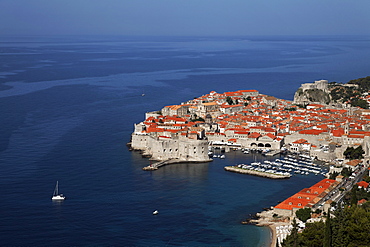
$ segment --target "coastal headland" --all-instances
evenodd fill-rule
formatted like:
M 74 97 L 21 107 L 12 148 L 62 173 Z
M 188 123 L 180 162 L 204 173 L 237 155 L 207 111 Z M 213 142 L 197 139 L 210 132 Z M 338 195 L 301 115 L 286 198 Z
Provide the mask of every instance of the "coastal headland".
M 366 162 L 370 156 L 370 121 L 368 117 L 368 110 L 337 102 L 327 104 L 320 102 L 309 102 L 304 93 L 321 90 L 326 96 L 321 99 L 331 98 L 329 92 L 333 85 L 324 80 L 320 80 L 313 83 L 305 83 L 297 91 L 294 102 L 262 94 L 256 90 L 241 90 L 230 92 L 218 93 L 214 91 L 179 104 L 166 106 L 157 111 L 147 112 L 144 121 L 134 125 L 134 131 L 131 136 L 130 146 L 132 150 L 140 150 L 144 156 L 153 160 L 162 161 L 177 159 L 182 162 L 208 162 L 212 160 L 211 147 L 221 147 L 226 150 L 241 149 L 257 150 L 263 152 L 267 155 L 277 153 L 282 150 L 296 154 L 303 154 L 321 161 L 336 165 L 345 160 L 343 153 L 349 147 L 361 145 L 364 151 Z M 335 85 L 335 87 L 350 87 L 346 85 Z
M 288 154 L 282 159 L 256 164 L 225 166 L 223 170 L 273 179 L 286 179 L 291 176 L 290 172 L 305 175 L 312 174 L 330 176 L 316 165 L 314 160 L 330 167 L 330 172 L 340 173 L 344 167 L 354 173 L 347 180 L 342 176 L 337 176 L 333 179 L 324 179 L 311 187 L 302 190 L 275 206 L 258 214 L 258 219 L 247 221 L 260 226 L 268 226 L 272 233 L 272 246 L 280 245 L 289 233 L 292 220 L 299 209 L 308 208 L 325 212 L 330 208 L 332 202 L 339 202 L 343 197 L 344 193 L 354 186 L 364 174 L 370 161 L 370 111 L 345 101 L 333 101 L 338 95 L 330 94 L 338 88 L 358 89 L 359 85 L 345 84 L 329 84 L 325 79 L 312 83 L 305 83 L 296 92 L 294 102 L 261 94 L 256 90 L 242 90 L 220 93 L 214 91 L 180 104 L 167 106 L 160 110 L 146 113 L 145 120 L 136 125 L 129 144 L 132 150 L 141 151 L 143 156 L 158 161 L 142 169 L 152 171 L 164 165 L 188 162 L 208 162 L 217 156 L 213 152 L 215 148 L 222 149 L 226 153 L 232 150 L 240 150 L 244 152 L 255 151 L 268 155 L 274 155 L 282 151 Z M 361 147 L 363 156 L 360 160 L 349 160 L 344 151 Z M 361 103 L 369 99 L 370 90 L 359 96 Z M 320 92 L 319 96 L 313 101 L 312 93 Z M 225 156 L 217 154 L 218 158 Z

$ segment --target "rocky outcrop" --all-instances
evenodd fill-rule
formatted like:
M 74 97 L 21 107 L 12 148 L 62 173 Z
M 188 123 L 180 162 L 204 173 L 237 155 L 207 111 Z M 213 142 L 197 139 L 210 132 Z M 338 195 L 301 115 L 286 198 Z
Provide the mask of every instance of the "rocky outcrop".
M 312 102 L 319 103 L 328 104 L 331 100 L 330 95 L 330 91 L 328 87 L 328 81 L 324 80 L 319 80 L 321 81 L 316 81 L 313 83 L 306 83 L 301 85 L 301 86 L 296 92 L 294 96 L 294 103 L 297 104 L 301 104 L 314 103 Z

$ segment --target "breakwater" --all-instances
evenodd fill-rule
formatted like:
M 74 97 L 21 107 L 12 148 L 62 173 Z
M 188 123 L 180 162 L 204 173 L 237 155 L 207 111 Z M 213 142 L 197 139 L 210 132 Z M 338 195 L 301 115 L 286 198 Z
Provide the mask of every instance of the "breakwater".
M 205 161 L 193 161 L 191 162 L 186 160 L 174 159 L 167 159 L 169 160 L 159 161 L 142 168 L 145 171 L 151 171 L 156 170 L 160 167 L 171 164 L 182 163 L 202 163 Z M 213 160 L 212 159 L 210 159 L 205 162 L 209 162 Z
M 168 160 L 160 161 L 150 165 L 143 168 L 143 170 L 147 171 L 151 171 L 156 170 L 160 167 L 165 165 L 177 163 L 181 163 L 182 161 L 177 160 L 179 159 L 170 159 Z
M 239 173 L 251 175 L 257 176 L 264 177 L 272 179 L 286 179 L 291 177 L 291 175 L 285 174 L 286 175 L 280 174 L 275 174 L 267 172 L 245 169 L 233 166 L 227 166 L 223 168 L 227 171 Z

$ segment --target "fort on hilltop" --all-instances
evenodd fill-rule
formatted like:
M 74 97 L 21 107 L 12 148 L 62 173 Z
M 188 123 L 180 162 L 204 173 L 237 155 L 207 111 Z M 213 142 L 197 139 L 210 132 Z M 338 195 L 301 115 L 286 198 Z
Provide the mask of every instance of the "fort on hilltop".
M 297 104 L 306 104 L 311 102 L 324 103 L 328 102 L 330 101 L 329 96 L 329 92 L 328 81 L 326 80 L 319 80 L 312 83 L 307 83 L 301 84 L 301 86 L 296 92 L 294 96 L 294 103 Z

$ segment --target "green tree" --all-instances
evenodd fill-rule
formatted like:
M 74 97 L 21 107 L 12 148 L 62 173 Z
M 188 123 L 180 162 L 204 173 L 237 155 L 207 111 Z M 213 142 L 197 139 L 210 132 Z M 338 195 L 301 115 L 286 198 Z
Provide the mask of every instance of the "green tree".
M 346 229 L 349 223 L 345 220 L 348 216 L 349 214 L 348 207 L 342 208 L 342 205 L 339 205 L 336 211 L 334 211 L 334 217 L 331 218 L 332 232 L 332 246 L 347 246 L 349 241 L 349 238 Z
M 346 158 L 351 160 L 356 159 L 363 159 L 364 150 L 363 150 L 361 145 L 356 148 L 356 149 L 352 147 L 347 147 L 343 154 Z
M 337 172 L 332 172 L 329 177 L 329 179 L 334 179 L 340 174 Z
M 344 151 L 343 155 L 348 159 L 350 159 L 352 156 L 353 151 L 354 153 L 354 148 L 352 147 L 346 147 L 348 148 Z
M 345 177 L 349 177 L 352 173 L 352 172 L 349 168 L 345 167 L 343 169 L 342 167 L 341 175 Z
M 226 97 L 226 101 L 229 105 L 233 105 L 234 103 L 231 97 L 229 96 Z
M 306 222 L 310 217 L 311 219 L 311 208 L 301 208 L 296 211 L 296 214 L 297 218 L 304 222 Z
M 301 246 L 318 247 L 327 246 L 340 247 L 344 246 L 357 247 L 361 247 L 370 246 L 370 203 L 359 206 L 353 206 L 349 207 L 339 204 L 337 208 L 333 213 L 335 217 L 330 217 L 331 213 L 327 213 L 328 217 L 325 223 L 321 222 L 307 223 L 305 228 L 301 234 L 298 234 L 296 230 L 292 230 L 291 234 L 283 241 L 283 246 Z M 296 225 L 295 220 L 292 225 Z
M 351 80 L 347 83 L 350 84 L 354 84 L 358 85 L 358 90 L 362 92 L 366 92 L 370 90 L 370 76 L 366 76 L 368 77 L 362 78 Z
M 332 246 L 331 241 L 332 236 L 331 223 L 330 214 L 330 210 L 328 210 L 327 217 L 325 224 L 325 228 L 324 241 L 323 246 L 326 247 L 330 247 Z
M 364 109 L 368 109 L 369 107 L 368 103 L 366 103 L 368 102 L 362 99 L 356 98 L 351 101 L 351 106 L 355 107 L 357 106 Z
M 370 212 L 360 207 L 353 207 L 349 210 L 351 210 L 351 214 L 348 214 L 346 220 L 348 221 L 348 225 L 346 228 L 349 240 L 348 246 L 354 247 L 365 246 L 369 246 L 370 244 Z
M 353 159 L 362 159 L 364 158 L 363 155 L 365 153 L 361 145 L 359 146 L 355 149 L 354 150 L 353 155 Z
M 325 228 L 324 224 L 321 220 L 320 222 L 311 223 L 307 223 L 305 228 L 300 237 L 300 246 L 318 247 L 322 247 L 323 245 L 324 233 L 323 229 Z
M 293 227 L 291 231 L 291 234 L 287 236 L 288 237 L 284 240 L 282 245 L 284 246 L 291 247 L 295 247 L 299 246 L 299 240 L 298 229 L 298 225 L 295 218 L 294 218 L 292 222 L 292 225 Z
M 357 205 L 357 201 L 358 201 L 356 193 L 356 187 L 353 187 L 350 193 L 350 205 L 355 206 Z

